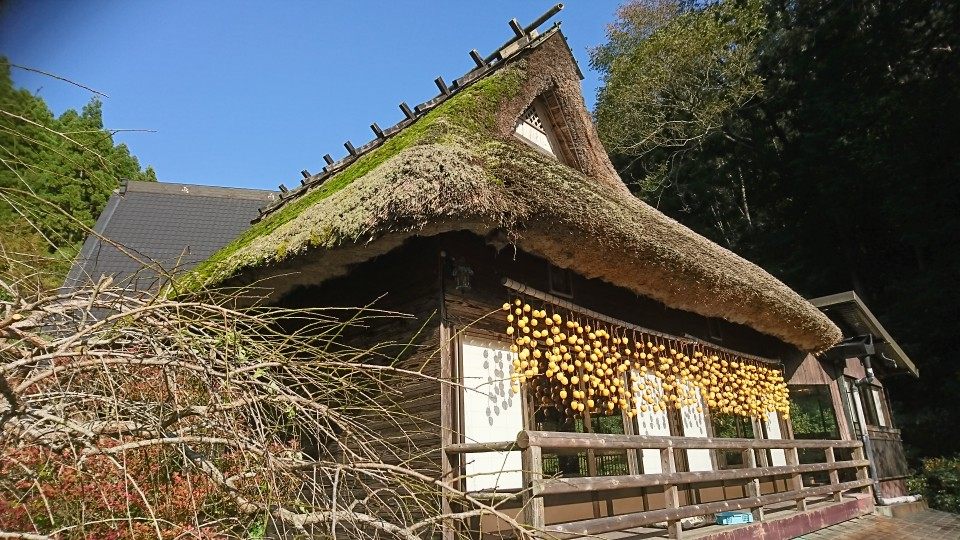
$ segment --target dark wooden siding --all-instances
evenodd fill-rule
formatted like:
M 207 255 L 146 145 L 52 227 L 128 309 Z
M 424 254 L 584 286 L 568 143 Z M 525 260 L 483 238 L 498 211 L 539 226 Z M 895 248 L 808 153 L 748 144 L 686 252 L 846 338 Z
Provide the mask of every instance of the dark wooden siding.
M 507 277 L 539 290 L 550 292 L 549 263 L 544 259 L 507 247 L 497 250 L 473 235 L 465 233 L 451 233 L 438 238 L 446 257 L 443 285 L 444 307 L 447 319 L 457 332 L 506 341 L 504 316 L 500 306 L 513 298 L 514 294 L 502 285 L 502 279 Z M 716 343 L 725 347 L 773 359 L 781 358 L 796 362 L 803 358 L 794 348 L 742 325 L 710 319 L 684 311 L 669 308 L 658 302 L 597 279 L 589 279 L 572 274 L 572 301 L 580 306 L 657 331 L 680 336 L 691 336 Z M 589 493 L 547 497 L 547 523 L 613 515 L 665 507 L 662 490 L 651 489 L 604 493 L 603 498 Z M 736 481 L 696 490 L 680 489 L 681 500 L 703 502 L 744 496 L 744 486 Z M 462 267 L 469 267 L 472 272 L 468 290 L 456 288 L 455 270 L 463 272 Z M 784 480 L 763 482 L 763 494 L 786 490 Z M 462 437 L 458 426 L 452 426 L 454 441 L 459 442 Z M 714 332 L 719 329 L 722 341 L 711 339 L 711 324 Z M 495 519 L 484 522 L 484 531 L 495 527 Z M 685 463 L 685 454 L 679 452 L 678 463 Z M 830 379 L 821 373 L 817 381 Z
M 422 376 L 402 374 L 386 375 L 382 385 L 388 391 L 380 404 L 394 410 L 393 416 L 375 415 L 367 426 L 400 451 L 400 458 L 423 472 L 433 475 L 439 474 L 440 434 L 439 396 L 440 392 L 439 317 L 439 254 L 430 242 L 411 242 L 397 250 L 358 266 L 348 275 L 313 286 L 299 287 L 281 299 L 280 306 L 291 308 L 323 307 L 352 308 L 363 306 L 399 315 L 367 311 L 365 315 L 379 317 L 346 329 L 340 341 L 345 346 L 363 350 L 377 346 L 377 354 L 364 356 L 364 362 L 388 363 L 398 368 L 422 374 Z M 339 312 L 340 317 L 345 319 L 358 312 L 353 310 Z
M 280 303 L 286 307 L 367 306 L 414 315 L 409 319 L 387 319 L 366 330 L 353 329 L 344 335 L 344 342 L 358 348 L 388 342 L 395 344 L 385 350 L 400 354 L 396 366 L 421 371 L 429 377 L 456 376 L 456 351 L 447 342 L 448 352 L 441 354 L 441 323 L 444 319 L 453 343 L 460 332 L 502 340 L 504 327 L 500 306 L 513 295 L 500 282 L 505 276 L 546 292 L 550 290 L 548 261 L 508 247 L 498 250 L 482 239 L 468 233 L 454 232 L 431 238 L 414 238 L 390 253 L 360 265 L 347 276 L 292 291 Z M 599 280 L 572 275 L 572 301 L 581 306 L 661 332 L 704 339 L 734 350 L 799 364 L 805 356 L 780 341 L 738 324 L 710 319 L 676 309 Z M 441 456 L 442 436 L 442 390 L 438 380 L 427 379 L 397 382 L 392 399 L 402 420 L 375 426 L 384 438 L 397 443 L 421 470 L 436 475 L 444 473 Z M 582 511 L 592 516 L 598 507 L 601 515 L 662 506 L 662 494 L 652 489 L 641 495 L 633 493 L 606 499 L 598 506 L 592 496 L 554 501 L 554 509 L 564 511 L 563 520 Z M 680 494 L 685 498 L 707 501 L 742 493 L 742 486 L 731 484 Z M 458 442 L 461 437 L 455 412 L 450 409 L 448 442 Z M 457 289 L 456 269 L 471 269 L 469 289 Z M 770 482 L 763 486 L 766 491 L 779 490 L 783 487 Z M 453 388 L 448 402 L 455 403 L 457 391 Z M 441 358 L 450 358 L 450 366 L 441 366 Z M 820 382 L 823 374 L 811 372 Z M 714 340 L 718 328 L 722 339 Z
M 795 349 L 772 337 L 753 330 L 743 325 L 707 318 L 685 311 L 670 308 L 661 303 L 598 279 L 588 279 L 573 273 L 572 278 L 573 297 L 571 301 L 583 307 L 654 330 L 680 336 L 691 336 L 742 352 L 774 359 L 798 355 Z M 497 250 L 470 233 L 449 233 L 438 238 L 449 259 L 468 266 L 473 270 L 471 290 L 460 294 L 455 290 L 453 278 L 448 272 L 445 281 L 448 308 L 451 318 L 461 323 L 473 322 L 475 327 L 489 329 L 502 333 L 502 317 L 496 311 L 510 295 L 501 284 L 502 278 L 508 277 L 545 292 L 550 292 L 549 263 L 543 259 L 508 246 Z M 711 323 L 720 330 L 721 340 L 711 339 Z M 488 320 L 478 321 L 478 317 L 492 313 Z M 464 304 L 467 309 L 461 312 L 457 304 Z

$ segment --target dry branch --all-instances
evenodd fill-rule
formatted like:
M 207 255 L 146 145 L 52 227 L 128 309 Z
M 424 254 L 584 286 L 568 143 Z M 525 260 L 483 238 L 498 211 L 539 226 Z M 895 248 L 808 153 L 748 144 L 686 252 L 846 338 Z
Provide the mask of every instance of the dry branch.
M 372 310 L 286 310 L 275 308 L 230 309 L 227 303 L 175 300 L 158 296 L 131 296 L 103 281 L 89 288 L 28 299 L 15 294 L 0 302 L 0 449 L 5 464 L 0 474 L 0 528 L 8 538 L 79 538 L 112 532 L 122 537 L 246 537 L 267 519 L 274 529 L 353 538 L 430 538 L 446 524 L 467 521 L 482 515 L 494 515 L 526 536 L 522 526 L 493 505 L 480 501 L 421 470 L 422 459 L 440 449 L 417 447 L 416 434 L 399 431 L 395 441 L 383 437 L 369 425 L 417 425 L 405 420 L 402 404 L 391 402 L 392 389 L 426 375 L 393 367 L 389 350 L 414 350 L 417 344 L 381 344 L 364 351 L 341 344 L 343 333 L 374 325 L 383 318 L 403 315 Z M 457 513 L 440 515 L 438 500 L 443 495 L 459 502 Z M 16 284 L 3 283 L 4 290 L 16 293 Z

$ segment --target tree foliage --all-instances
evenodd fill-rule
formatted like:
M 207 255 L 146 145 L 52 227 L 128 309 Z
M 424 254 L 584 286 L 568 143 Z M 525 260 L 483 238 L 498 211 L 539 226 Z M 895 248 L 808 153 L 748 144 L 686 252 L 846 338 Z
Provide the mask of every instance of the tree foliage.
M 112 131 L 104 128 L 101 102 L 95 97 L 78 112 L 71 109 L 58 116 L 54 115 L 41 97 L 14 86 L 7 60 L 0 57 L 0 247 L 10 264 L 31 272 L 40 265 L 46 268 L 44 283 L 49 287 L 61 282 L 71 259 L 95 222 L 111 193 L 122 179 L 156 181 L 152 168 L 142 169 L 138 161 L 124 144 L 115 144 Z
M 728 0 L 716 3 L 684 5 L 657 0 L 635 0 L 622 7 L 605 44 L 594 51 L 593 64 L 606 76 L 595 113 L 601 135 L 624 177 L 642 197 L 695 230 L 754 261 L 808 297 L 853 289 L 864 298 L 920 366 L 922 380 L 892 379 L 893 395 L 907 439 L 922 456 L 960 450 L 960 433 L 944 434 L 936 428 L 945 418 L 960 419 L 960 375 L 952 358 L 952 322 L 960 319 L 960 289 L 954 284 L 960 265 L 956 243 L 960 235 L 960 155 L 956 152 L 960 123 L 960 9 L 942 2 L 888 2 L 861 0 L 846 2 Z

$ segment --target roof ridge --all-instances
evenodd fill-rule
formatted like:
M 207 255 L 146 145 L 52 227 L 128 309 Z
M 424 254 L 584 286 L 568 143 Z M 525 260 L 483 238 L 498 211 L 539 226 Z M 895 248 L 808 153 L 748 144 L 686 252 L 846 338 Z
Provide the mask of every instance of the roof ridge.
M 380 146 L 390 138 L 414 123 L 429 112 L 461 91 L 505 64 L 507 60 L 532 47 L 537 45 L 558 31 L 561 23 L 557 22 L 541 34 L 536 29 L 564 8 L 564 4 L 558 3 L 525 27 L 521 27 L 516 18 L 509 20 L 508 24 L 515 34 L 492 53 L 483 58 L 475 48 L 468 53 L 478 66 L 457 79 L 448 86 L 441 76 L 433 80 L 440 92 L 437 96 L 417 105 L 412 110 L 406 102 L 400 102 L 399 107 L 406 117 L 387 129 L 381 129 L 375 121 L 370 126 L 375 138 L 356 148 L 349 139 L 343 144 L 347 151 L 347 156 L 335 161 L 328 153 L 322 157 L 326 163 L 321 172 L 313 174 L 306 170 L 301 170 L 300 186 L 290 189 L 283 184 L 279 185 L 279 195 L 278 200 L 261 208 L 259 216 L 250 221 L 255 223 L 279 209 L 289 201 L 298 198 L 314 188 L 318 187 L 361 157 Z
M 114 192 L 122 196 L 131 193 L 160 193 L 236 199 L 246 199 L 272 201 L 279 198 L 274 191 L 250 188 L 206 185 L 171 182 L 123 180 L 119 188 Z

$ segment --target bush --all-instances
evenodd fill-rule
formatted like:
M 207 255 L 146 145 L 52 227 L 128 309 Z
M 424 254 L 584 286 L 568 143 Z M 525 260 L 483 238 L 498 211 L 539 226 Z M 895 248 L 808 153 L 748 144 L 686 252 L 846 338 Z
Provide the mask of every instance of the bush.
M 907 482 L 910 492 L 922 494 L 927 500 L 930 507 L 950 512 L 960 513 L 960 456 L 923 459 L 920 473 L 910 478 Z

